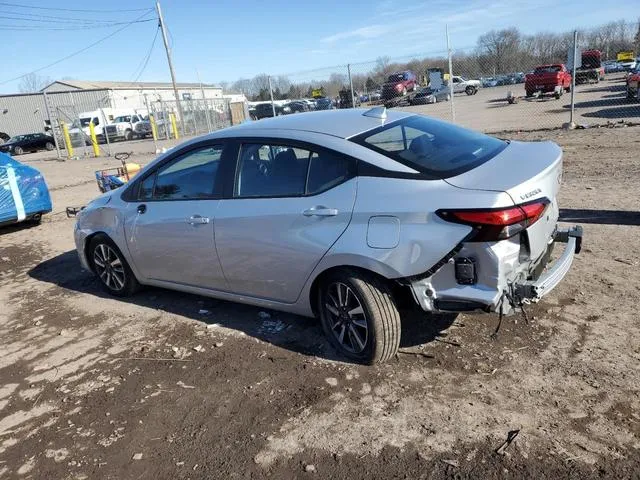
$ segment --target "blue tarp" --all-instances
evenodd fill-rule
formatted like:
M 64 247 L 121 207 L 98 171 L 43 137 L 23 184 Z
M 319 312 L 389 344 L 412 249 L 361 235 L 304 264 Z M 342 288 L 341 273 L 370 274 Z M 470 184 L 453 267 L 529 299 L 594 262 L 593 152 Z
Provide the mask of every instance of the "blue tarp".
M 18 162 L 8 155 L 0 152 L 0 224 L 19 222 L 32 217 L 37 214 L 51 213 L 52 206 L 48 188 L 42 175 L 37 169 Z

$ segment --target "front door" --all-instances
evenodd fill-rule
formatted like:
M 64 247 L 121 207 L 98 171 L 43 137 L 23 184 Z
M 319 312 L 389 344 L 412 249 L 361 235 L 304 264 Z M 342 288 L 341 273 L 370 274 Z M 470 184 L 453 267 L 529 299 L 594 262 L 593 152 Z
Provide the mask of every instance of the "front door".
M 125 226 L 128 245 L 134 263 L 139 272 L 147 279 L 213 289 L 224 289 L 226 285 L 214 244 L 214 217 L 220 201 L 215 189 L 217 175 L 223 150 L 222 145 L 207 145 L 180 152 L 149 174 L 141 181 L 136 201 L 130 204 Z
M 242 144 L 236 171 L 233 198 L 222 200 L 217 211 L 215 229 L 216 245 L 231 292 L 289 303 L 296 301 L 305 283 L 320 260 L 346 229 L 350 221 L 356 196 L 355 161 L 330 151 L 293 146 L 283 142 Z

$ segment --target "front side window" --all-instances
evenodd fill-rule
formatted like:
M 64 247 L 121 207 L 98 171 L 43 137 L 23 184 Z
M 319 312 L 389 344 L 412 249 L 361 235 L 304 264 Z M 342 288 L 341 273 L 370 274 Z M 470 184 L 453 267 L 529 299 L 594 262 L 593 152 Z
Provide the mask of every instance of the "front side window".
M 212 198 L 214 194 L 214 186 L 221 159 L 223 147 L 218 145 L 198 148 L 190 151 L 159 168 L 156 172 L 143 180 L 140 184 L 138 195 L 139 200 L 183 200 Z
M 409 166 L 433 178 L 446 178 L 461 174 L 478 166 L 501 152 L 508 145 L 505 141 L 437 120 L 420 116 L 412 116 L 354 137 L 353 141 Z
M 241 149 L 237 170 L 234 196 L 238 198 L 275 197 L 314 195 L 330 189 L 351 178 L 355 165 L 353 160 L 335 153 L 323 150 L 316 151 L 290 146 L 274 144 L 244 144 Z

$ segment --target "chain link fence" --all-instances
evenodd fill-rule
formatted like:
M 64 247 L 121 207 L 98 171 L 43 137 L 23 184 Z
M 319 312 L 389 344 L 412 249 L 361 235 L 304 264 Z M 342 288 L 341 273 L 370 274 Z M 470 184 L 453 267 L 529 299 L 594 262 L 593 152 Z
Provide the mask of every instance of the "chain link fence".
M 640 24 L 625 22 L 616 22 L 601 27 L 560 34 L 542 34 L 526 37 L 512 29 L 490 32 L 480 37 L 476 45 L 401 57 L 381 57 L 376 60 L 279 75 L 254 77 L 249 94 L 252 100 L 254 118 L 307 111 L 301 104 L 306 99 L 316 98 L 316 109 L 364 107 L 378 105 L 424 114 L 490 133 L 558 128 L 569 125 L 579 128 L 616 123 L 640 121 L 639 76 L 635 59 L 640 53 Z M 274 108 L 261 108 L 259 103 L 270 103 L 273 99 Z

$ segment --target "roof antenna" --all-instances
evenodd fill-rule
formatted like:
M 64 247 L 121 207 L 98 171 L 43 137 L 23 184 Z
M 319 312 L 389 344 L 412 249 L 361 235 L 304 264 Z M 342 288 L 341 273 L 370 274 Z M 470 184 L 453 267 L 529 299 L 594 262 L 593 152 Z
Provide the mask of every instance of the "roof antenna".
M 381 119 L 381 120 L 385 120 L 387 118 L 386 107 L 384 106 L 379 106 L 370 109 L 364 112 L 363 115 L 364 116 Z

